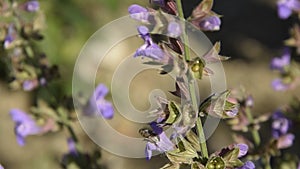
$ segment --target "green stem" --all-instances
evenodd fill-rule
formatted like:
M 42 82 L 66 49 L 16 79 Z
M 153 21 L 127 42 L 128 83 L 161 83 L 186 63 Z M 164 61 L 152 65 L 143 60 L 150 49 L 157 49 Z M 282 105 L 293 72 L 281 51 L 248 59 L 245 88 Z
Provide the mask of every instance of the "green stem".
M 200 146 L 203 157 L 208 158 L 208 151 L 206 143 L 206 141 L 202 125 L 201 119 L 197 117 L 196 124 L 197 131 L 199 138 Z M 190 98 L 192 103 L 193 109 L 196 112 L 194 113 L 198 113 L 198 105 L 197 98 L 195 94 L 196 90 L 195 89 L 194 77 L 190 74 L 190 71 L 187 72 L 188 81 L 188 85 Z M 189 42 L 187 34 L 185 28 L 185 22 L 181 22 L 184 23 L 181 25 L 183 32 L 184 52 L 184 56 L 185 62 L 189 62 L 190 60 L 190 51 L 188 46 Z M 183 21 L 185 21 L 181 0 L 176 0 L 176 2 L 178 10 L 179 18 Z
M 184 24 L 181 25 L 183 32 L 182 30 L 183 34 L 184 50 L 185 57 L 185 61 L 188 62 L 190 59 L 190 51 L 188 46 L 189 42 L 188 37 L 185 30 L 185 22 L 181 22 Z M 179 18 L 183 21 L 185 21 L 182 5 L 181 0 L 176 0 L 176 2 L 178 10 Z
M 257 131 L 254 127 L 252 130 L 251 128 L 251 133 L 255 144 L 256 146 L 260 145 L 261 140 L 260 137 L 258 130 Z M 254 122 L 254 119 L 250 110 L 247 106 L 245 109 L 245 111 L 246 115 L 250 123 L 251 124 L 255 123 Z
M 265 168 L 264 166 L 264 168 L 267 169 L 272 169 L 270 162 L 270 157 L 269 156 L 265 156 L 264 160 L 263 160 Z

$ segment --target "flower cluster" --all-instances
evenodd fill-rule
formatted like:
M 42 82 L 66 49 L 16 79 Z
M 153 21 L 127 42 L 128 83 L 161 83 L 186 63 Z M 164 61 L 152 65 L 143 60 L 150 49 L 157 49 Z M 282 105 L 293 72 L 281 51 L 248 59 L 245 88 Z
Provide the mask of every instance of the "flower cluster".
M 177 70 L 176 80 L 175 85 L 177 90 L 170 92 L 181 99 L 181 105 L 175 101 L 157 97 L 158 108 L 150 112 L 152 116 L 156 117 L 156 120 L 150 123 L 150 128 L 146 127 L 139 130 L 140 133 L 147 141 L 145 149 L 145 157 L 149 160 L 153 154 L 152 151 L 157 151 L 166 155 L 170 162 L 160 169 L 174 168 L 178 169 L 182 165 L 189 165 L 192 169 L 231 168 L 251 169 L 256 167 L 251 161 L 244 163 L 239 159 L 246 155 L 248 151 L 248 145 L 243 143 L 230 145 L 218 152 L 213 153 L 209 156 L 206 145 L 203 130 L 199 130 L 201 123 L 201 118 L 208 116 L 224 119 L 230 119 L 236 117 L 239 111 L 239 105 L 238 100 L 232 97 L 229 90 L 219 93 L 214 93 L 206 99 L 200 104 L 195 103 L 195 94 L 189 90 L 194 83 L 190 83 L 195 79 L 202 79 L 203 75 L 210 75 L 214 73 L 205 65 L 207 64 L 229 59 L 228 57 L 220 56 L 220 42 L 216 43 L 211 50 L 203 56 L 190 57 L 185 28 L 179 20 L 173 18 L 178 17 L 184 20 L 180 2 L 171 0 L 163 0 L 159 1 L 149 1 L 154 5 L 158 6 L 163 12 L 157 12 L 153 9 L 144 7 L 134 4 L 128 8 L 131 18 L 140 21 L 143 25 L 137 28 L 140 37 L 144 40 L 144 44 L 136 50 L 134 57 L 146 57 L 147 61 L 143 64 L 155 64 L 161 65 L 161 74 L 168 74 L 173 70 Z M 221 22 L 220 16 L 212 11 L 213 0 L 204 0 L 195 8 L 192 14 L 186 21 L 190 22 L 197 29 L 204 31 L 214 31 L 219 30 Z M 165 131 L 168 128 L 172 131 L 169 137 Z M 165 33 L 167 37 L 163 35 L 157 35 Z M 197 129 L 197 134 L 193 131 Z M 154 32 L 158 30 L 162 32 Z
M 51 82 L 60 77 L 58 66 L 50 64 L 45 53 L 39 50 L 37 43 L 44 39 L 42 32 L 44 25 L 44 15 L 40 7 L 40 2 L 36 0 L 30 0 L 28 1 L 1 1 L 0 12 L 1 17 L 0 30 L 0 64 L 4 65 L 3 69 L 6 73 L 2 80 L 7 80 L 11 89 L 16 90 L 31 91 L 36 90 L 33 99 L 34 105 L 27 113 L 19 109 L 11 109 L 9 113 L 13 122 L 15 123 L 14 131 L 18 145 L 25 146 L 26 142 L 26 138 L 30 136 L 43 135 L 50 132 L 60 132 L 67 129 L 69 134 L 67 138 L 69 153 L 64 155 L 61 165 L 65 168 L 74 163 L 81 168 L 102 168 L 99 162 L 100 155 L 98 150 L 92 153 L 84 153 L 79 147 L 79 141 L 73 129 L 73 124 L 77 119 L 73 106 L 72 97 L 55 91 L 59 91 L 56 85 Z M 108 92 L 108 88 L 101 83 L 95 90 L 90 99 L 86 100 L 82 104 L 83 110 L 86 115 L 99 115 L 107 119 L 112 119 L 114 112 L 112 104 L 104 98 Z
M 299 80 L 299 70 L 296 65 L 292 64 L 291 59 L 291 54 L 289 50 L 287 48 L 284 53 L 281 57 L 275 58 L 272 59 L 271 64 L 271 69 L 279 72 L 280 74 L 280 78 L 277 78 L 272 81 L 272 86 L 274 90 L 279 91 L 283 91 L 292 89 L 296 87 L 297 84 L 298 86 Z
M 9 76 L 4 78 L 9 79 L 11 89 L 22 89 L 25 91 L 30 91 L 40 86 L 44 86 L 52 80 L 59 76 L 58 70 L 56 65 L 50 65 L 45 54 L 34 47 L 34 43 L 43 39 L 41 32 L 44 24 L 40 18 L 44 15 L 39 11 L 40 6 L 38 1 L 33 0 L 22 3 L 15 2 L 10 3 L 9 1 L 1 2 L 0 14 L 8 22 L 1 23 L 0 28 L 4 35 L 0 37 L 0 43 L 2 44 L 0 50 L 4 56 L 0 58 L 6 61 L 6 69 L 10 72 Z

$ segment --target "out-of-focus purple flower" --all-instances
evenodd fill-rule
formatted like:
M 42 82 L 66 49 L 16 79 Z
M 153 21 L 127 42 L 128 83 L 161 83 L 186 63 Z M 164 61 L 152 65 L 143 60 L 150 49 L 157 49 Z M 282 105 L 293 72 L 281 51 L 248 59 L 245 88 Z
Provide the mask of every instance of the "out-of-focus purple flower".
M 0 163 L 0 169 L 4 169 L 4 168 Z
M 246 98 L 245 102 L 245 106 L 248 107 L 253 107 L 254 104 L 254 100 L 252 96 L 250 95 Z
M 68 138 L 67 141 L 68 145 L 69 153 L 70 154 L 74 156 L 77 156 L 78 154 L 78 152 L 76 148 L 76 144 L 74 140 L 72 138 Z
M 34 135 L 39 134 L 44 131 L 42 130 L 43 129 L 36 124 L 36 123 L 29 115 L 22 111 L 18 109 L 13 109 L 10 111 L 10 115 L 12 119 L 15 123 L 15 132 L 17 139 L 17 141 L 20 146 L 24 146 L 25 144 L 25 138 L 30 135 Z
M 246 144 L 238 144 L 235 146 L 239 148 L 239 151 L 238 158 L 242 157 L 246 155 L 248 151 L 248 145 Z
M 247 163 L 246 161 L 242 167 L 235 168 L 238 169 L 255 169 L 255 166 L 253 162 L 251 161 L 247 161 Z
M 220 29 L 221 21 L 219 17 L 217 16 L 208 16 L 204 18 L 201 18 L 200 22 L 199 20 L 196 26 L 198 26 L 201 30 L 206 31 L 216 31 Z
M 300 169 L 300 164 L 299 162 L 297 169 Z
M 95 111 L 97 115 L 99 112 L 105 119 L 109 119 L 113 118 L 114 112 L 114 111 L 112 103 L 106 100 L 105 101 L 105 97 L 108 93 L 108 88 L 103 84 L 99 84 L 96 88 L 92 96 L 91 96 L 87 105 L 84 109 L 83 111 L 85 115 L 94 115 Z
M 16 34 L 13 24 L 9 25 L 7 32 L 7 34 L 4 40 L 4 44 L 3 44 L 5 49 L 9 48 L 15 39 Z
M 148 10 L 145 8 L 139 5 L 135 4 L 134 4 L 130 6 L 129 5 L 128 11 L 130 15 L 130 17 L 136 20 L 143 22 L 148 22 L 149 14 Z
M 293 143 L 295 137 L 294 135 L 290 133 L 290 134 L 283 135 L 278 138 L 277 141 L 277 148 L 280 149 L 284 149 L 290 147 Z
M 275 70 L 284 71 L 284 68 L 290 64 L 290 60 L 291 56 L 289 50 L 286 50 L 282 56 L 280 57 L 273 58 L 271 62 L 271 69 Z
M 225 112 L 226 115 L 230 117 L 234 117 L 238 114 L 239 110 L 239 106 L 234 107 L 233 109 L 226 111 Z
M 156 139 L 149 139 L 146 145 L 145 151 L 146 159 L 149 160 L 151 159 L 152 155 L 152 151 L 158 151 L 162 153 L 165 152 L 173 150 L 175 146 L 172 142 L 163 131 L 163 129 L 158 126 L 156 122 L 154 122 L 150 124 L 150 125 L 152 129 L 155 134 L 160 133 L 154 138 L 158 138 Z
M 35 78 L 34 80 L 26 80 L 24 81 L 22 87 L 23 85 L 23 90 L 26 91 L 31 91 L 37 87 L 38 87 L 38 82 Z
M 5 38 L 4 41 L 4 48 L 6 48 L 7 49 L 14 40 L 14 38 L 12 37 L 13 36 L 8 34 Z
M 168 35 L 175 38 L 179 37 L 181 34 L 182 33 L 180 24 L 174 21 L 172 22 L 170 22 L 168 26 Z
M 29 1 L 25 3 L 25 9 L 29 12 L 35 12 L 39 10 L 40 6 L 38 1 L 32 0 L 34 1 Z
M 144 26 L 140 26 L 139 28 L 138 26 L 138 30 L 140 34 L 140 35 L 144 40 L 145 41 L 144 45 L 143 45 L 139 48 L 137 50 L 134 55 L 134 57 L 143 56 L 156 60 L 161 60 L 163 59 L 165 55 L 163 51 L 158 45 L 153 42 L 150 36 L 148 28 Z
M 277 139 L 278 138 L 283 135 L 287 134 L 288 131 L 291 125 L 291 122 L 285 117 L 284 116 L 280 111 L 277 111 L 273 114 L 272 119 L 273 119 L 272 126 L 272 133 L 273 137 Z
M 283 79 L 277 78 L 273 80 L 271 86 L 272 84 L 272 88 L 277 91 L 284 91 L 290 88 L 290 85 L 286 84 L 281 80 Z
M 277 3 L 278 10 L 278 14 L 281 19 L 286 19 L 291 15 L 293 11 L 299 11 L 300 9 L 300 4 L 299 0 L 279 0 Z
M 41 86 L 45 86 L 47 83 L 47 82 L 46 78 L 43 77 L 39 79 L 39 82 Z

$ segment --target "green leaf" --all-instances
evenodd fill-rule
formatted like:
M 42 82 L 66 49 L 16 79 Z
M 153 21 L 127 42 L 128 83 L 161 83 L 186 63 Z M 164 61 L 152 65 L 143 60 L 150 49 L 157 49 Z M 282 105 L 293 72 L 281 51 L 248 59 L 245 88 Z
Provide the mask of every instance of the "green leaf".
M 186 136 L 188 141 L 189 141 L 194 149 L 199 152 L 201 151 L 200 144 L 197 136 L 193 131 L 189 131 Z
M 173 124 L 180 116 L 181 114 L 179 106 L 173 101 L 170 101 L 168 105 L 168 109 L 170 113 L 168 117 L 168 118 L 165 123 L 169 124 Z
M 180 142 L 178 144 L 178 148 L 172 151 L 169 151 L 167 154 L 167 158 L 168 156 L 169 160 L 175 163 L 180 163 L 191 164 L 193 162 L 193 158 L 198 158 L 198 155 L 196 151 L 193 147 L 187 140 L 182 137 L 181 139 L 180 137 Z
M 180 169 L 180 165 L 175 163 L 176 164 L 167 164 L 160 168 L 161 169 Z
M 191 165 L 191 169 L 206 169 L 205 166 L 204 167 L 201 163 L 197 162 L 195 162 Z
M 224 155 L 223 158 L 226 164 L 226 167 L 241 167 L 243 165 L 243 161 L 242 163 L 238 158 L 239 150 L 240 152 L 239 148 L 235 148 L 231 150 Z

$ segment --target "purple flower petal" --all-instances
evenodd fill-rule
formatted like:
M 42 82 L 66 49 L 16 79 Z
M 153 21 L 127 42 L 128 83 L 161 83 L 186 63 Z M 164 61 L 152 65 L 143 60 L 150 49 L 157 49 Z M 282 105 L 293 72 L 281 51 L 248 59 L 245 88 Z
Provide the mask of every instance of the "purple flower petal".
M 300 9 L 300 1 L 298 0 L 279 0 L 277 4 L 278 10 L 278 14 L 281 19 L 286 19 L 291 15 L 293 11 L 299 11 Z
M 113 106 L 112 103 L 106 100 L 105 101 L 105 96 L 107 95 L 109 91 L 107 87 L 103 84 L 99 84 L 96 88 L 93 94 L 90 98 L 87 104 L 83 109 L 83 114 L 89 116 L 99 114 L 105 118 L 105 119 L 109 119 L 113 118 L 114 112 Z
M 230 110 L 225 112 L 227 116 L 231 117 L 235 117 L 238 113 L 239 111 L 239 107 L 237 106 L 238 107 L 234 107 L 234 108 Z
M 246 106 L 249 107 L 253 107 L 254 103 L 254 100 L 252 96 L 251 95 L 247 97 L 245 103 Z
M 170 139 L 169 139 L 165 133 L 166 132 L 162 132 L 159 136 L 160 141 L 157 144 L 159 151 L 163 152 L 170 151 L 174 149 L 174 145 Z
M 281 112 L 278 111 L 274 113 L 272 117 L 273 120 L 272 125 L 272 133 L 273 137 L 277 139 L 278 138 L 282 135 L 288 134 L 287 133 L 291 125 L 290 121 L 286 118 L 284 116 Z
M 29 12 L 35 12 L 39 10 L 39 2 L 37 1 L 28 1 L 25 5 L 25 9 Z
M 138 49 L 134 55 L 134 57 L 143 56 L 156 60 L 161 60 L 163 59 L 165 54 L 164 53 L 162 49 L 156 44 L 155 45 L 154 43 L 149 46 L 148 44 L 145 44 Z
M 147 9 L 139 5 L 135 4 L 131 5 L 128 9 L 128 11 L 130 15 L 130 17 L 139 21 L 146 22 L 148 22 L 149 14 Z
M 216 31 L 220 29 L 221 21 L 219 17 L 215 16 L 210 16 L 206 17 L 202 20 L 200 21 L 199 26 L 201 30 L 208 31 Z
M 71 138 L 68 138 L 67 141 L 68 145 L 69 153 L 75 156 L 79 155 L 78 154 L 78 151 L 77 150 L 75 141 Z
M 283 71 L 285 67 L 289 65 L 290 63 L 290 58 L 291 56 L 289 51 L 287 50 L 286 50 L 283 55 L 282 57 L 278 58 L 276 58 L 272 59 L 271 64 L 271 69 L 273 69 Z
M 283 83 L 281 79 L 278 78 L 273 80 L 271 86 L 272 84 L 273 89 L 277 91 L 284 91 L 288 89 L 289 89 L 289 85 Z
M 239 149 L 239 151 L 238 158 L 242 157 L 246 155 L 248 151 L 248 145 L 246 144 L 238 144 L 236 145 Z
M 4 169 L 4 168 L 0 163 L 0 169 Z
M 25 80 L 23 83 L 23 90 L 26 91 L 31 91 L 37 87 L 38 87 L 38 81 L 36 80 Z
M 103 117 L 106 119 L 112 119 L 114 115 L 114 111 L 112 103 L 109 102 L 103 99 L 98 101 L 97 100 L 97 105 L 98 109 Z
M 284 135 L 278 138 L 277 141 L 277 148 L 280 149 L 284 149 L 289 147 L 292 146 L 295 136 L 292 134 L 287 134 L 285 135 Z
M 278 9 L 278 14 L 281 19 L 287 19 L 292 13 L 292 11 L 287 5 L 278 3 L 277 5 Z
M 99 84 L 96 88 L 93 94 L 93 95 L 95 98 L 95 100 L 102 99 L 107 95 L 109 91 L 107 87 L 103 84 Z
M 13 109 L 10 111 L 10 115 L 12 119 L 15 123 L 15 132 L 17 139 L 17 141 L 20 146 L 24 146 L 25 144 L 25 138 L 30 135 L 34 135 L 38 134 L 42 132 L 42 130 L 30 116 L 24 112 L 18 109 Z
M 156 150 L 157 151 L 161 152 L 161 153 L 173 150 L 175 145 L 172 142 L 166 135 L 165 132 L 163 132 L 157 136 L 158 138 L 158 139 L 155 143 L 148 141 L 146 145 L 145 152 L 146 157 L 148 160 L 151 159 L 152 153 L 152 151 Z
M 155 144 L 150 142 L 147 142 L 145 150 L 146 159 L 149 160 L 151 159 L 152 155 L 152 151 L 157 150 L 157 148 Z
M 170 22 L 168 26 L 168 35 L 175 38 L 179 37 L 181 34 L 182 33 L 181 28 L 179 23 L 172 21 L 174 22 Z
M 137 29 L 139 33 L 142 38 L 147 44 L 151 44 L 152 42 L 149 32 L 149 29 L 145 26 L 139 26 Z

